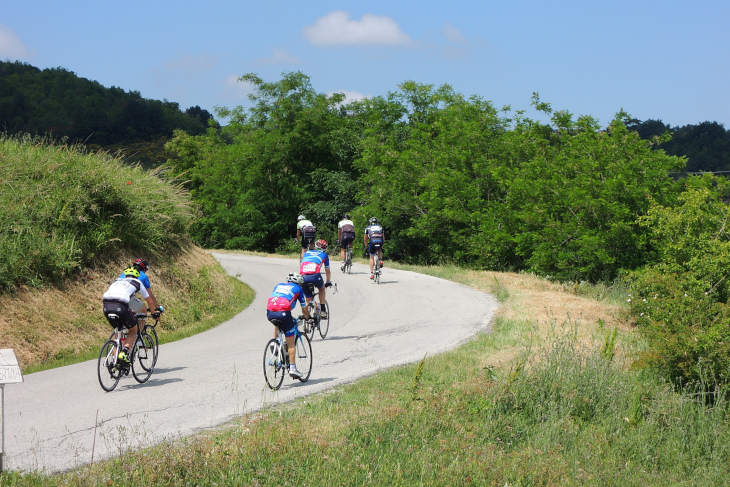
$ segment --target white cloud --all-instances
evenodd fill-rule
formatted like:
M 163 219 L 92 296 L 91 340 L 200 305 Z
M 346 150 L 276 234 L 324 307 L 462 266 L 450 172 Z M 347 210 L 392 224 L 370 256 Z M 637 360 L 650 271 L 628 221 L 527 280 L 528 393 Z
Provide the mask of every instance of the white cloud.
M 35 55 L 35 51 L 26 47 L 20 38 L 11 30 L 0 23 L 0 59 L 22 60 L 31 57 Z
M 310 43 L 321 46 L 346 45 L 379 45 L 408 46 L 414 44 L 410 36 L 403 32 L 396 21 L 389 17 L 366 14 L 359 20 L 352 20 L 349 13 L 342 11 L 334 11 L 325 16 L 318 18 L 314 24 L 303 28 L 303 35 Z
M 258 61 L 259 64 L 298 64 L 303 62 L 302 60 L 292 55 L 282 48 L 273 48 L 273 55 L 269 57 L 261 58 Z
M 163 63 L 166 70 L 180 72 L 186 75 L 195 75 L 212 70 L 217 64 L 217 57 L 213 54 L 202 53 L 197 55 L 184 55 L 176 59 Z
M 239 75 L 233 74 L 228 76 L 222 81 L 227 95 L 235 99 L 239 99 L 246 98 L 248 94 L 255 92 L 255 86 L 251 83 L 238 81 Z
M 444 35 L 447 41 L 453 43 L 463 43 L 461 44 L 467 43 L 466 38 L 462 35 L 460 31 L 449 23 L 447 22 L 444 28 Z

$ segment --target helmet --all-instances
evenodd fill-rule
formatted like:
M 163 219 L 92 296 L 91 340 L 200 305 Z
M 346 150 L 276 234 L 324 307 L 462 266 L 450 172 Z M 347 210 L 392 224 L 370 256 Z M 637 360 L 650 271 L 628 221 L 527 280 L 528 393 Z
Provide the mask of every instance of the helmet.
M 303 215 L 299 215 L 297 219 L 297 221 L 305 220 L 306 217 Z
M 378 223 L 378 219 L 376 217 L 372 217 L 371 219 L 370 217 L 369 223 L 372 224 L 376 224 Z
M 343 219 L 350 219 L 351 217 L 350 215 L 346 213 L 343 217 Z
M 325 240 L 321 239 L 316 241 L 315 246 L 318 249 L 323 250 L 327 249 L 328 245 L 328 244 Z
M 139 278 L 140 276 L 140 271 L 133 267 L 128 267 L 130 268 L 125 269 L 123 273 L 124 273 L 125 277 L 130 277 Z
M 295 283 L 300 285 L 303 284 L 304 280 L 302 276 L 300 274 L 296 273 L 289 273 L 286 278 L 286 281 L 291 283 Z
M 148 262 L 145 259 L 139 258 L 133 262 L 132 266 L 137 268 L 142 271 L 144 271 L 148 270 L 149 266 Z

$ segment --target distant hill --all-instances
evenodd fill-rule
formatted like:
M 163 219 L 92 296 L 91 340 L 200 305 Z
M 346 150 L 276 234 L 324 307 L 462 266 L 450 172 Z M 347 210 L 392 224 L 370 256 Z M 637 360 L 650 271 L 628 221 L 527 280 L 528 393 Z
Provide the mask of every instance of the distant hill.
M 651 120 L 642 121 L 634 119 L 628 121 L 627 125 L 629 129 L 637 132 L 641 138 L 648 140 L 668 132 L 673 136 L 671 140 L 655 147 L 663 150 L 669 155 L 686 156 L 688 160 L 686 172 L 707 172 L 730 171 L 730 131 L 725 129 L 723 125 L 717 122 L 706 121 L 696 125 L 689 125 L 673 127 L 658 120 Z
M 125 151 L 128 155 L 136 154 L 139 160 L 164 158 L 161 147 L 165 140 L 171 137 L 174 129 L 181 129 L 190 134 L 196 135 L 204 133 L 212 116 L 208 111 L 196 106 L 182 111 L 178 103 L 143 98 L 138 91 L 129 91 L 113 86 L 108 88 L 95 81 L 80 77 L 61 67 L 42 70 L 26 63 L 17 62 L 0 62 L 0 130 L 9 134 L 28 133 L 35 135 L 50 134 L 57 138 L 66 137 L 72 142 L 83 143 L 95 149 L 101 148 Z

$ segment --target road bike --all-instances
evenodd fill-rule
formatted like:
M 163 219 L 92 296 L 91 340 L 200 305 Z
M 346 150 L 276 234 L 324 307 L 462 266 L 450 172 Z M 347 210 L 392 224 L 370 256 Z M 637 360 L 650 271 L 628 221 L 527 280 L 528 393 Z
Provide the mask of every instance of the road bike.
M 326 319 L 321 316 L 321 307 L 317 298 L 319 291 L 312 283 L 305 284 L 309 287 L 309 291 L 312 297 L 308 304 L 310 320 L 304 323 L 304 333 L 308 336 L 310 340 L 313 340 L 315 330 L 318 330 L 321 338 L 324 339 L 328 333 L 330 320 L 330 310 L 329 303 L 325 300 Z M 337 294 L 337 284 L 330 283 L 326 283 L 324 287 L 334 287 L 333 294 Z
M 272 390 L 278 390 L 281 386 L 283 382 L 284 376 L 289 374 L 289 357 L 285 334 L 280 330 L 281 320 L 270 320 L 278 329 L 278 338 L 272 338 L 266 345 L 263 361 L 264 374 L 267 385 Z M 295 328 L 295 360 L 297 368 L 302 375 L 297 379 L 301 382 L 306 382 L 311 374 L 312 364 L 312 354 L 311 341 L 306 335 L 301 333 L 299 327 L 305 320 L 303 316 L 299 316 Z
M 118 355 L 123 348 L 128 331 L 118 316 L 114 331 L 109 339 L 101 347 L 98 360 L 98 379 L 101 386 L 105 391 L 110 392 L 116 387 L 121 377 L 129 375 L 130 369 L 137 383 L 146 383 L 153 371 L 157 356 L 157 351 L 152 337 L 144 331 L 138 332 L 134 343 L 130 348 L 128 362 L 119 359 Z M 139 331 L 139 319 L 152 316 L 138 312 L 135 316 Z M 109 317 L 116 317 L 112 313 Z
M 155 351 L 153 369 L 156 364 L 157 359 L 159 355 L 159 341 L 158 336 L 156 332 L 156 327 L 160 320 L 160 316 L 157 316 L 153 324 L 146 322 L 144 327 L 143 332 L 148 334 L 151 337 L 154 344 Z M 135 317 L 139 316 L 141 318 L 149 318 L 155 316 L 149 315 L 145 315 L 140 313 Z M 108 339 L 111 340 L 114 338 L 115 332 L 113 331 Z
M 373 258 L 374 262 L 373 271 L 374 280 L 376 284 L 380 284 L 380 279 L 382 271 L 379 257 L 378 257 L 377 253 L 376 253 Z
M 348 247 L 346 250 L 345 256 L 344 267 L 342 268 L 342 272 L 344 273 L 351 274 L 352 262 L 353 255 L 352 251 L 352 247 Z

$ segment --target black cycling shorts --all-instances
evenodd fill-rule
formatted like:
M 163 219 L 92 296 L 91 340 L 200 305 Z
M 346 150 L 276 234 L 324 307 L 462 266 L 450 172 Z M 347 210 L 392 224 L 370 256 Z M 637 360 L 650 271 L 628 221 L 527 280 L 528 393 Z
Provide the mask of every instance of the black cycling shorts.
M 301 243 L 302 249 L 308 249 L 310 245 L 310 244 L 314 242 L 316 237 L 306 237 L 302 236 Z
M 137 325 L 137 321 L 132 311 L 127 304 L 113 301 L 103 301 L 103 310 L 104 314 L 111 326 L 117 329 L 127 328 L 128 329 Z
M 354 241 L 355 237 L 354 235 L 352 236 L 343 236 L 340 242 L 340 244 L 341 248 L 345 248 L 345 249 L 351 246 Z

